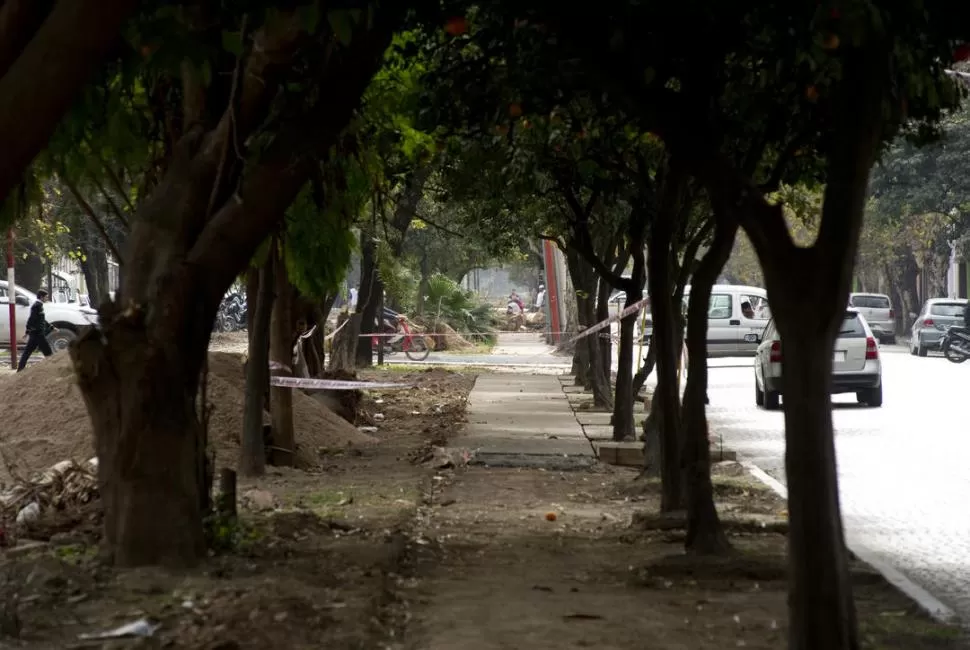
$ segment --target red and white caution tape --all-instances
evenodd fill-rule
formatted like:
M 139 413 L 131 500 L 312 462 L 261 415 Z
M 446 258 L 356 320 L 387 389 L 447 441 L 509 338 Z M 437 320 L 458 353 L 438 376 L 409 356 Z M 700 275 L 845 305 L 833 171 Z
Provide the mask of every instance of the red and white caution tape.
M 314 389 L 319 390 L 347 390 L 370 389 L 396 389 L 413 388 L 414 384 L 388 382 L 377 382 L 303 378 L 275 376 L 270 378 L 270 384 L 279 387 Z
M 645 298 L 625 308 L 615 315 L 607 319 L 585 329 L 575 336 L 560 345 L 567 345 L 606 328 L 613 322 L 617 322 L 628 316 L 637 312 L 649 302 L 649 298 Z

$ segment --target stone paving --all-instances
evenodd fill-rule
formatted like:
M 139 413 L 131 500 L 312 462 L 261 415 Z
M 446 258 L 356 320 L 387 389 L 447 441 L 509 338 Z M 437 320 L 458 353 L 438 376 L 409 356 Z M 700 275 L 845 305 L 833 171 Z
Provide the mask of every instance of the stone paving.
M 967 368 L 948 363 L 940 357 L 916 358 L 899 349 L 883 348 L 884 405 L 880 410 L 858 407 L 849 396 L 835 396 L 833 412 L 839 468 L 841 501 L 848 541 L 910 579 L 947 605 L 966 623 L 970 623 L 970 481 L 970 437 L 964 414 L 957 408 L 966 398 Z M 784 426 L 782 413 L 762 411 L 754 406 L 753 371 L 749 361 L 730 367 L 711 369 L 709 416 L 713 432 L 722 436 L 725 443 L 779 480 L 784 481 Z

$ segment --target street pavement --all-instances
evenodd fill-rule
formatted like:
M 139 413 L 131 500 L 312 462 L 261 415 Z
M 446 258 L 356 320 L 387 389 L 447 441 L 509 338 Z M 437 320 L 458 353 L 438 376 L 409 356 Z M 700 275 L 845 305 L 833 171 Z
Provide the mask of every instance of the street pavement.
M 970 396 L 970 363 L 959 366 L 933 354 L 925 358 L 911 357 L 903 346 L 883 346 L 882 350 L 884 393 L 884 406 L 874 409 L 854 404 L 854 395 L 832 397 L 842 508 L 849 543 L 856 543 L 949 606 L 965 622 L 970 622 L 970 485 L 970 428 L 961 407 Z M 722 435 L 725 446 L 738 452 L 784 483 L 784 413 L 763 411 L 755 406 L 753 370 L 749 358 L 711 360 L 708 410 L 712 433 Z

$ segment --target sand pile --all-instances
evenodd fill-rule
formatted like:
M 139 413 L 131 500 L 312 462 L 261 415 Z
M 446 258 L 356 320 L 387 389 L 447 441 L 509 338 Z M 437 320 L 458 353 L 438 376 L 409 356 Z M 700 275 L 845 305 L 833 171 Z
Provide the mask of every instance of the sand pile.
M 0 377 L 0 450 L 6 460 L 23 473 L 43 470 L 62 460 L 85 461 L 94 455 L 93 435 L 87 412 L 75 380 L 69 356 L 63 353 L 28 367 L 23 373 Z M 242 427 L 244 403 L 244 373 L 240 354 L 210 352 L 209 401 L 213 408 L 210 423 L 210 445 L 215 451 L 217 464 L 235 465 Z M 294 391 L 294 417 L 297 448 L 297 465 L 306 469 L 318 465 L 319 450 L 371 444 L 376 440 L 362 433 L 313 398 L 299 391 Z M 9 479 L 6 467 L 0 462 L 0 479 Z
M 434 327 L 435 350 L 445 350 L 456 351 L 469 350 L 475 347 L 473 343 L 467 340 L 459 334 L 447 323 L 439 322 Z

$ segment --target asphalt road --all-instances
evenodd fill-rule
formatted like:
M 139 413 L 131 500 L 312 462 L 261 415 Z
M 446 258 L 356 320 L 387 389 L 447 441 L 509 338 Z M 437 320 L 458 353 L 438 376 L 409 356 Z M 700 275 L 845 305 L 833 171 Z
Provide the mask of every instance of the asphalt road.
M 925 358 L 910 356 L 904 347 L 883 347 L 884 406 L 876 409 L 858 406 L 851 395 L 833 397 L 841 500 L 847 535 L 952 608 L 964 622 L 970 622 L 970 471 L 970 414 L 961 408 L 970 402 L 970 362 L 959 366 L 933 354 Z M 724 443 L 784 483 L 784 425 L 782 412 L 768 412 L 755 407 L 753 371 L 750 358 L 711 361 L 709 414 L 712 432 L 723 436 Z

